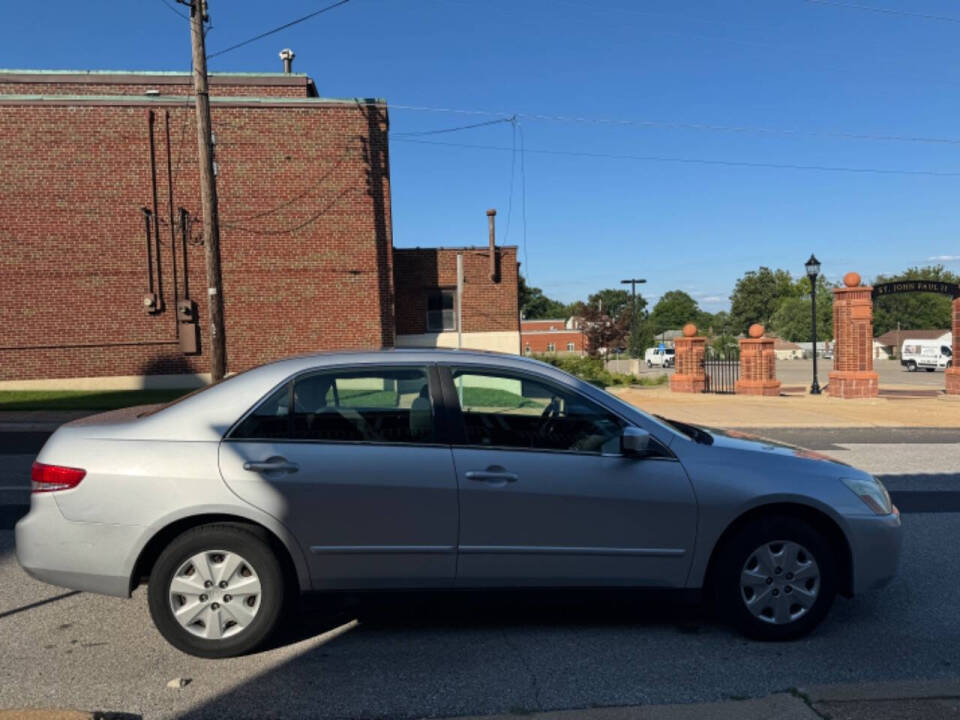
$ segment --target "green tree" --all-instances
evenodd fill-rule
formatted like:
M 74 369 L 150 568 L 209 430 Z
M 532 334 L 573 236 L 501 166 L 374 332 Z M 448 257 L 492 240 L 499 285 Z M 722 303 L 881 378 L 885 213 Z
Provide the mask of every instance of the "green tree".
M 680 290 L 672 290 L 665 293 L 654 306 L 650 314 L 653 332 L 657 333 L 673 329 L 680 329 L 687 323 L 695 323 L 701 330 L 706 330 L 712 322 L 712 315 L 701 310 L 697 302 L 688 294 Z
M 757 271 L 747 271 L 737 282 L 731 297 L 731 323 L 734 334 L 745 333 L 751 324 L 758 323 L 768 327 L 783 298 L 797 296 L 796 286 L 789 272 L 780 269 L 772 270 L 767 267 L 760 267 Z
M 930 293 L 908 293 L 896 295 L 888 295 L 877 298 L 874 307 L 874 335 L 879 336 L 900 326 L 903 330 L 926 329 L 951 329 L 951 300 L 949 296 Z M 941 265 L 922 267 L 912 267 L 901 273 L 891 276 L 876 276 L 875 284 L 905 280 L 927 280 L 954 283 L 960 283 L 960 276 L 947 270 Z
M 794 294 L 784 297 L 770 320 L 769 331 L 789 341 L 796 342 L 810 342 L 812 326 L 810 290 L 809 277 L 803 276 L 794 283 Z M 821 274 L 817 281 L 817 341 L 831 340 L 833 336 L 832 321 L 833 286 Z
M 546 296 L 541 289 L 527 284 L 525 279 L 521 274 L 518 285 L 518 298 L 521 315 L 524 319 L 567 318 L 567 306 L 563 303 Z

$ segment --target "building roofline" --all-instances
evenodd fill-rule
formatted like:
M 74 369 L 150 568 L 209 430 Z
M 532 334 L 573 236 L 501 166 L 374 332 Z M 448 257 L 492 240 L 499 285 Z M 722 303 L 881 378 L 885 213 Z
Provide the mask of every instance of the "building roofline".
M 439 250 L 450 251 L 489 251 L 489 245 L 478 245 L 476 246 L 429 246 L 425 247 L 419 246 L 402 248 L 394 247 L 394 252 L 413 251 L 435 251 Z M 518 245 L 504 245 L 496 244 L 498 250 L 518 250 Z
M 56 106 L 61 105 L 134 106 L 182 106 L 193 101 L 194 95 L 82 95 L 0 94 L 0 105 L 43 105 Z M 379 98 L 342 98 L 247 96 L 224 96 L 210 95 L 210 103 L 214 105 L 226 105 L 256 107 L 306 107 L 329 106 L 387 106 L 386 100 Z
M 521 318 L 521 322 L 566 322 L 568 318 L 555 318 L 535 319 Z
M 191 82 L 192 76 L 188 71 L 93 70 L 47 69 L 18 69 L 0 68 L 0 81 L 25 82 L 43 82 L 56 83 L 69 82 L 129 84 L 143 84 L 146 80 L 166 84 L 182 84 Z M 311 79 L 306 73 L 264 72 L 209 72 L 208 77 L 212 85 L 218 82 L 236 83 L 245 80 L 250 84 L 302 85 Z

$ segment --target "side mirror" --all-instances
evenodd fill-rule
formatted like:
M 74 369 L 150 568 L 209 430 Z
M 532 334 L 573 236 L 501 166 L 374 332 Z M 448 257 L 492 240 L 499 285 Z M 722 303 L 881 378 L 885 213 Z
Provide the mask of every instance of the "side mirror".
M 621 438 L 621 452 L 626 455 L 637 456 L 645 456 L 650 454 L 652 443 L 650 433 L 643 429 L 632 426 L 628 426 L 624 428 Z

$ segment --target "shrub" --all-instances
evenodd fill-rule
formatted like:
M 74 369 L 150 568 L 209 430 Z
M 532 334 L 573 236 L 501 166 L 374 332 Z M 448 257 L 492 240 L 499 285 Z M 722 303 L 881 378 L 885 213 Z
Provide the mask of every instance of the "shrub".
M 540 355 L 536 358 L 572 374 L 588 382 L 602 387 L 633 384 L 648 385 L 660 385 L 666 383 L 667 375 L 659 375 L 653 378 L 645 377 L 639 378 L 635 375 L 610 372 L 604 367 L 602 359 L 597 357 L 585 356 L 581 357 L 573 356 Z

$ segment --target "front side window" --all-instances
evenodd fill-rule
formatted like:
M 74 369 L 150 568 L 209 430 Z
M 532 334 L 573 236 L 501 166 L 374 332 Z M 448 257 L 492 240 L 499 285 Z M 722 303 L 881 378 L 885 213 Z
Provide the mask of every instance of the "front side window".
M 300 377 L 266 398 L 232 433 L 232 439 L 283 439 L 350 442 L 404 443 L 433 441 L 434 435 L 433 409 L 426 370 L 421 368 L 372 369 L 328 371 Z
M 952 355 L 952 351 L 950 347 L 946 346 L 942 346 L 941 349 L 941 354 L 946 357 L 951 357 Z
M 456 291 L 451 289 L 436 289 L 428 292 L 427 299 L 427 331 L 432 332 L 438 332 L 456 330 L 456 314 L 455 310 L 456 296 Z
M 466 443 L 475 446 L 505 447 L 590 453 L 617 453 L 620 449 L 620 436 L 625 423 L 598 405 L 574 392 L 520 376 L 469 370 L 453 370 L 453 380 L 463 416 Z

